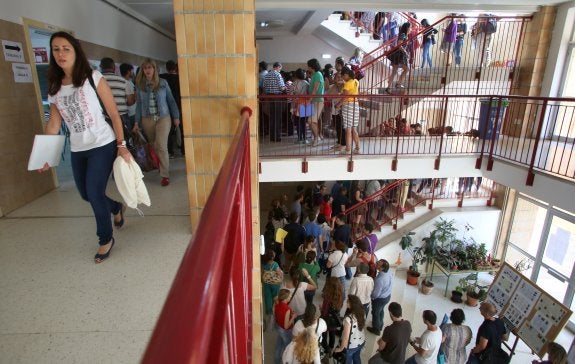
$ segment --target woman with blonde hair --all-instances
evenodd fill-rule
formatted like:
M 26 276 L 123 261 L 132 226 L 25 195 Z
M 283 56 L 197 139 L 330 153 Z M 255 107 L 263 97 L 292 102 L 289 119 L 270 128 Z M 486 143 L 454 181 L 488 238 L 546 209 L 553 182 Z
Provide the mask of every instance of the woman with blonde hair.
M 148 58 L 143 61 L 135 81 L 138 101 L 136 105 L 135 124 L 134 128 L 136 131 L 142 128 L 149 142 L 153 144 L 156 152 L 160 161 L 160 167 L 161 185 L 165 186 L 169 185 L 169 168 L 168 139 L 172 122 L 176 128 L 180 123 L 180 116 L 178 107 L 168 84 L 166 80 L 159 78 L 157 67 L 155 62 Z
M 312 328 L 307 328 L 294 338 L 294 339 L 286 348 L 282 357 L 282 364 L 320 364 L 321 362 L 317 336 Z

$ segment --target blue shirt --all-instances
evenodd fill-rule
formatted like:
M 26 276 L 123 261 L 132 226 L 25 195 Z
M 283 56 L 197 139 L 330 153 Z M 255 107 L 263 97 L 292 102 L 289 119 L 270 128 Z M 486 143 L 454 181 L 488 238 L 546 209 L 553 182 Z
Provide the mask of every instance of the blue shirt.
M 392 289 L 393 271 L 389 270 L 385 272 L 380 271 L 377 275 L 374 282 L 374 288 L 372 292 L 371 297 L 373 299 L 381 298 L 385 298 L 391 295 Z
M 167 82 L 165 79 L 159 79 L 159 87 L 155 94 L 157 106 L 158 117 L 166 117 L 170 116 L 174 119 L 180 119 L 179 109 Z M 137 88 L 137 94 L 136 113 L 135 118 L 136 122 L 141 122 L 141 117 L 148 117 L 152 116 L 149 111 L 150 107 L 149 102 L 151 90 Z

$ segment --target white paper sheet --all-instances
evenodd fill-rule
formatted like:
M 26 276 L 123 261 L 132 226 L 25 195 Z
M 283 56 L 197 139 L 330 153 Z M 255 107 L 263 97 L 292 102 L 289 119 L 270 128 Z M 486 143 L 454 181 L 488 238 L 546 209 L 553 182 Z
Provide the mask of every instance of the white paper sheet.
M 65 135 L 36 135 L 35 137 L 33 146 L 28 165 L 28 169 L 29 171 L 41 169 L 45 163 L 52 167 L 56 166 L 59 164 L 64 145 L 65 139 Z

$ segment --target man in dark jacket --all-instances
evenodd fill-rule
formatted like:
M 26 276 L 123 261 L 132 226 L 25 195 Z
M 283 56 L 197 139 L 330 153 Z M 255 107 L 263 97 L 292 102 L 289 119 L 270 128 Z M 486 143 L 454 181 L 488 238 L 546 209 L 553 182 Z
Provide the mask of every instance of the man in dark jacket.
M 283 247 L 285 260 L 284 263 L 284 272 L 288 272 L 297 253 L 300 246 L 304 243 L 306 236 L 306 231 L 304 227 L 299 223 L 299 217 L 297 213 L 293 212 L 288 216 L 289 223 L 282 228 L 287 232 L 287 234 L 284 239 Z

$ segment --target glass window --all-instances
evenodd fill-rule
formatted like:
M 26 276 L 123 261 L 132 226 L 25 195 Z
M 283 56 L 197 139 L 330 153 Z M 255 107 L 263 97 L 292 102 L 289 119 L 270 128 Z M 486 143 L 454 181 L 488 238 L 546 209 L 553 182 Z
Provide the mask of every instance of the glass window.
M 570 44 L 568 53 L 566 73 L 566 77 L 563 78 L 564 82 L 562 93 L 562 97 L 575 97 L 575 44 Z
M 519 198 L 517 204 L 513 220 L 511 232 L 509 240 L 511 243 L 532 256 L 536 256 L 539 245 L 547 211 L 547 208 L 539 206 L 525 199 Z
M 533 259 L 514 247 L 509 245 L 505 257 L 505 261 L 509 264 L 514 267 L 527 278 L 531 278 L 533 270 Z
M 543 263 L 555 270 L 566 277 L 570 277 L 575 259 L 575 224 L 568 221 L 557 216 L 553 216 L 549 232 L 547 237 L 547 241 L 543 258 Z
M 556 274 L 542 266 L 539 271 L 536 283 L 539 287 L 545 287 L 545 291 L 551 296 L 561 302 L 564 302 L 566 292 L 568 287 L 568 281 L 556 276 Z

